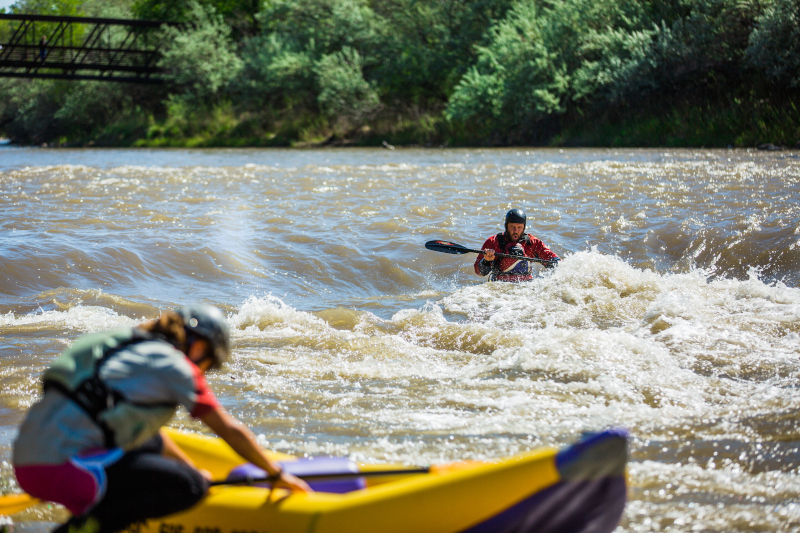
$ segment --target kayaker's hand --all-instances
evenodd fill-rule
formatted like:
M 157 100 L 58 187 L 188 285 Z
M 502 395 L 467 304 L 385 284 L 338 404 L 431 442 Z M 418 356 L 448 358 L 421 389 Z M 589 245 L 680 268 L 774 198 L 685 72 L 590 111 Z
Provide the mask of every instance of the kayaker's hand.
M 299 491 L 308 493 L 310 492 L 314 492 L 305 481 L 285 471 L 281 471 L 281 474 L 277 481 L 272 485 L 275 487 L 282 487 L 294 491 Z
M 493 249 L 484 249 L 483 252 L 484 256 L 484 260 L 488 262 L 493 262 L 495 258 L 495 250 Z
M 202 469 L 198 469 L 199 472 L 209 483 L 213 481 L 213 479 L 212 475 L 208 470 Z

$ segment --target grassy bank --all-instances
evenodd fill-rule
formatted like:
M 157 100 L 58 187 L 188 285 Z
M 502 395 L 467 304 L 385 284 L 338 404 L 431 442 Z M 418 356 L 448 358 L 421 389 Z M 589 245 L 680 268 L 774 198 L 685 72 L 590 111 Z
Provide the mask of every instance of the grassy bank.
M 550 144 L 557 146 L 658 147 L 762 147 L 769 144 L 775 147 L 794 148 L 800 146 L 800 100 L 786 96 L 769 100 L 750 95 L 700 101 L 678 102 L 669 109 L 649 107 L 617 109 L 597 114 L 594 120 L 576 120 L 566 126 L 563 131 L 554 137 Z
M 63 146 L 166 147 L 270 147 L 359 146 L 496 146 L 512 145 L 566 147 L 758 147 L 769 143 L 775 147 L 794 148 L 800 143 L 800 105 L 790 98 L 771 101 L 762 98 L 732 97 L 724 100 L 680 102 L 669 108 L 631 105 L 562 117 L 557 121 L 543 121 L 527 131 L 527 137 L 513 140 L 484 138 L 467 129 L 456 128 L 443 117 L 441 112 L 416 110 L 379 114 L 366 124 L 355 126 L 335 122 L 310 112 L 282 113 L 237 112 L 231 103 L 201 108 L 179 105 L 171 106 L 161 118 L 139 112 L 121 116 L 103 127 L 79 136 L 61 136 L 54 144 Z

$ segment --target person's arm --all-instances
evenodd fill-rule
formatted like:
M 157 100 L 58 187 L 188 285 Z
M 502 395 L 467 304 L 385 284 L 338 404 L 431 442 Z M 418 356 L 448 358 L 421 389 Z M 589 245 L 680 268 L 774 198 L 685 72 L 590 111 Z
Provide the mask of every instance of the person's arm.
M 479 255 L 474 264 L 475 273 L 480 276 L 485 276 L 491 272 L 492 268 L 492 264 L 495 258 L 494 254 L 496 250 L 496 245 L 493 238 L 488 238 L 481 249 L 485 252 Z
M 162 455 L 169 457 L 196 468 L 194 462 L 174 442 L 162 428 L 159 432 L 163 443 Z
M 166 432 L 162 429 L 159 433 L 163 444 L 162 455 L 172 458 L 193 468 L 197 469 L 196 465 L 194 463 L 186 453 L 170 438 Z M 207 480 L 212 481 L 212 474 L 206 470 L 199 469 L 198 470 Z
M 258 467 L 266 471 L 269 476 L 279 475 L 273 485 L 276 486 L 280 484 L 291 490 L 297 490 L 305 492 L 313 492 L 306 482 L 285 471 L 267 456 L 257 443 L 253 433 L 221 407 L 217 407 L 208 411 L 200 417 L 202 421 L 229 445 L 235 451 L 246 460 Z
M 560 257 L 556 254 L 539 239 L 530 235 L 532 251 L 532 257 L 555 261 L 560 261 Z M 556 265 L 554 262 L 550 264 L 544 264 L 545 268 L 552 268 Z

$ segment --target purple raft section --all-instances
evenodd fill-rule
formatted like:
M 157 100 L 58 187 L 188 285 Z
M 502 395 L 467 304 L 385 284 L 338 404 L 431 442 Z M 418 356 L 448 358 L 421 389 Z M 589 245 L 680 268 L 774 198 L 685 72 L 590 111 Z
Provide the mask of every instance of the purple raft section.
M 623 513 L 626 499 L 625 465 L 627 461 L 627 432 L 620 429 L 612 429 L 586 438 L 556 455 L 556 466 L 562 479 L 554 485 L 535 494 L 489 519 L 462 533 L 609 533 L 615 529 Z
M 358 466 L 347 458 L 335 457 L 309 457 L 279 463 L 286 471 L 298 476 L 318 474 L 349 474 L 358 472 Z M 366 488 L 366 482 L 364 477 L 352 477 L 345 479 L 337 479 L 313 481 L 308 481 L 311 488 L 317 492 L 340 493 L 345 493 Z M 243 481 L 248 478 L 260 478 L 267 477 L 266 471 L 250 463 L 246 463 L 235 468 L 230 472 L 227 478 L 228 481 Z M 264 482 L 254 484 L 258 486 L 269 486 L 269 483 Z

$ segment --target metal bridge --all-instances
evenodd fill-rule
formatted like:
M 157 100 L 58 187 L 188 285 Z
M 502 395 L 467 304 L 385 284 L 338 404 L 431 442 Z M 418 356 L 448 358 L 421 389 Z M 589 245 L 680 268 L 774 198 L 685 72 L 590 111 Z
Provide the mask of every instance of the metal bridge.
M 38 15 L 0 14 L 0 77 L 68 79 L 73 80 L 95 80 L 152 84 L 163 83 L 163 70 L 157 66 L 160 55 L 159 28 L 163 25 L 176 26 L 182 24 L 158 21 Z

